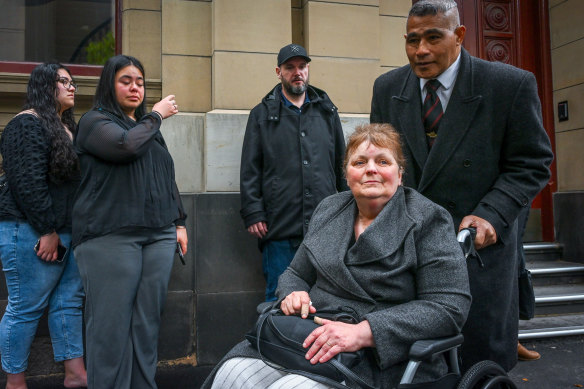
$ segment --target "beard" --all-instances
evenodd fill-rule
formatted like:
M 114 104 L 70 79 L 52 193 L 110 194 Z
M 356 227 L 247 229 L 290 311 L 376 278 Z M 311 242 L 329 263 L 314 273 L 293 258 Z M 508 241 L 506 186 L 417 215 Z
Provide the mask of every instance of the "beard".
M 308 76 L 307 79 L 300 85 L 293 85 L 285 80 L 283 77 L 281 81 L 283 86 L 287 93 L 291 95 L 298 96 L 302 95 L 306 92 L 308 84 Z

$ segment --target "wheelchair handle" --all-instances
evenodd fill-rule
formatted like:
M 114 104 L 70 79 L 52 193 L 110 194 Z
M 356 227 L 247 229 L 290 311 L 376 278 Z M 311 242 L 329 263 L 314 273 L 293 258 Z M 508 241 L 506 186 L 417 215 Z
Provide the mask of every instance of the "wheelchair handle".
M 462 248 L 465 259 L 473 252 L 474 246 L 474 240 L 476 236 L 476 228 L 472 227 L 468 227 L 463 229 L 459 232 L 457 236 L 457 240 Z
M 465 259 L 468 259 L 469 256 L 476 258 L 480 267 L 484 267 L 484 264 L 481 259 L 480 256 L 476 250 L 474 245 L 474 241 L 476 237 L 476 228 L 472 227 L 468 227 L 458 232 L 457 239 L 462 249 Z

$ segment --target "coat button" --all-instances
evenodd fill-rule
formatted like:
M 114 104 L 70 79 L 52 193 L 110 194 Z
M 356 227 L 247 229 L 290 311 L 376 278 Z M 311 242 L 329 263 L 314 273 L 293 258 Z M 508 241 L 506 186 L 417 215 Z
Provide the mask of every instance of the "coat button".
M 471 165 L 472 164 L 470 159 L 465 159 L 463 162 L 463 166 L 466 168 L 470 167 Z
M 305 219 L 304 224 L 307 225 L 309 224 L 309 219 Z
M 302 138 L 303 137 L 307 136 L 306 135 L 306 134 L 303 130 L 301 133 Z
M 308 196 L 310 195 L 310 191 L 309 190 L 305 190 L 305 195 Z
M 304 160 L 303 163 L 306 167 L 309 163 L 307 160 Z
M 454 209 L 456 207 L 456 203 L 452 201 L 450 201 L 447 203 L 447 207 L 450 209 Z

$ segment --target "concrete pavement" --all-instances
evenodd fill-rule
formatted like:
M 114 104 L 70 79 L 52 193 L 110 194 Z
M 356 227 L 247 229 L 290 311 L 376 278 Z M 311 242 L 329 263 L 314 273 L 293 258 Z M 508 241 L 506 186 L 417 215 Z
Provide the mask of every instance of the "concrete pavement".
M 522 342 L 527 348 L 537 350 L 542 356 L 541 360 L 526 362 L 520 361 L 516 367 L 509 374 L 520 389 L 571 389 L 584 387 L 584 336 L 572 336 L 548 339 L 542 339 Z M 211 370 L 213 366 L 193 366 L 189 364 L 172 363 L 172 364 L 165 363 L 158 368 L 157 381 L 160 389 L 198 389 Z M 62 389 L 63 374 L 54 374 L 50 375 L 34 377 L 29 380 L 29 389 Z M 4 387 L 4 382 L 0 382 L 0 386 Z

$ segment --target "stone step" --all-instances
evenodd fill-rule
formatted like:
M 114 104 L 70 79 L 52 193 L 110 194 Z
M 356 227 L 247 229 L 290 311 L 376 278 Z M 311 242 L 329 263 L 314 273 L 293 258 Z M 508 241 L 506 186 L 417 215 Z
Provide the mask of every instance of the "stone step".
M 578 284 L 552 285 L 534 286 L 536 309 L 536 315 L 552 315 L 567 314 L 584 313 L 584 284 L 580 283 Z
M 542 261 L 555 261 L 561 259 L 562 257 L 563 246 L 559 243 L 537 242 L 533 242 L 531 243 L 523 243 L 524 250 L 527 262 Z
M 537 316 L 529 321 L 519 320 L 519 340 L 542 338 L 577 335 L 584 335 L 584 314 L 551 315 Z
M 554 285 L 560 285 L 584 283 L 584 264 L 564 261 L 560 260 L 554 261 L 537 261 L 527 262 L 526 266 L 530 271 L 532 275 L 532 281 L 535 286 Z

